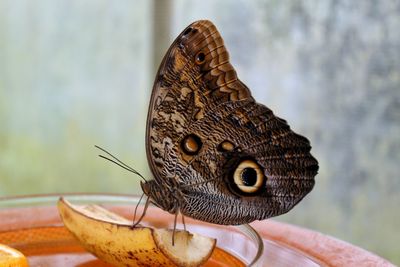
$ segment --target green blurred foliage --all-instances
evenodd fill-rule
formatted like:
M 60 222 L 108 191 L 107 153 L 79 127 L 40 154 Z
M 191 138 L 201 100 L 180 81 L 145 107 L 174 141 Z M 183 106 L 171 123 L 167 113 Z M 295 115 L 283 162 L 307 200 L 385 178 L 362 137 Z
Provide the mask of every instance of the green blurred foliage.
M 139 180 L 133 174 L 128 174 L 98 158 L 94 145 L 100 145 L 110 150 L 148 176 L 143 142 L 148 97 L 151 84 L 149 71 L 152 67 L 148 60 L 151 27 L 144 23 L 151 7 L 144 1 L 135 4 L 126 1 L 114 6 L 107 1 L 41 1 L 34 3 L 30 1 L 0 1 L 0 124 L 0 176 L 1 180 L 0 195 L 45 193 L 54 192 L 110 192 L 133 193 L 140 191 Z
M 144 145 L 144 136 L 147 107 L 156 68 L 152 63 L 161 61 L 153 55 L 162 55 L 174 37 L 188 24 L 198 19 L 212 19 L 221 32 L 239 76 L 251 89 L 256 99 L 269 107 L 279 116 L 287 119 L 292 128 L 308 137 L 313 145 L 313 153 L 321 164 L 314 190 L 293 211 L 276 219 L 300 225 L 338 237 L 372 251 L 400 265 L 399 245 L 400 234 L 398 230 L 400 198 L 400 34 L 400 3 L 396 1 L 352 1 L 336 0 L 284 1 L 268 0 L 241 1 L 181 0 L 169 1 L 170 8 L 154 11 L 160 1 L 96 1 L 60 0 L 56 1 L 0 0 L 0 195 L 64 192 L 91 192 L 140 193 L 139 178 L 98 158 L 94 144 L 104 147 L 149 177 Z M 152 34 L 155 25 L 166 22 L 156 15 L 162 12 L 170 12 L 171 32 L 165 32 L 160 42 Z

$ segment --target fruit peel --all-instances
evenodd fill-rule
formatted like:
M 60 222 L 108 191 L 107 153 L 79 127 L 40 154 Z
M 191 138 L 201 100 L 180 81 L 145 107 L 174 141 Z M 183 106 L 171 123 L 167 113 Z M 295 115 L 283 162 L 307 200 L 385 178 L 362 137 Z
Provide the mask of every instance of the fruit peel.
M 172 230 L 160 229 L 155 229 L 147 227 L 137 227 L 133 228 L 130 221 L 99 206 L 93 205 L 81 206 L 73 205 L 62 198 L 59 199 L 58 206 L 60 215 L 65 225 L 69 230 L 80 242 L 83 247 L 104 261 L 117 266 L 141 266 L 145 265 L 154 266 L 198 266 L 205 262 L 210 256 L 215 247 L 216 241 L 217 240 L 184 231 L 175 230 L 175 245 L 172 247 Z

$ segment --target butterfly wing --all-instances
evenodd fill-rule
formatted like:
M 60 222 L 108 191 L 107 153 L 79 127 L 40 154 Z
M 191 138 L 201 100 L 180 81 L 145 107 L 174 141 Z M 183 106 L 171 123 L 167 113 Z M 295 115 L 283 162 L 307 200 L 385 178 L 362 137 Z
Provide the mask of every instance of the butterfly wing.
M 200 220 L 220 224 L 241 224 L 276 216 L 287 212 L 299 202 L 314 187 L 314 178 L 318 169 L 318 163 L 310 153 L 310 144 L 307 139 L 293 132 L 284 120 L 277 117 L 265 106 L 249 101 L 226 103 L 214 113 L 206 116 L 204 120 L 197 122 L 189 132 L 196 134 L 203 143 L 201 151 L 185 162 L 185 152 L 175 153 L 183 164 L 179 164 L 179 178 L 182 182 L 182 190 L 185 201 L 180 204 L 183 213 Z
M 317 162 L 310 154 L 310 144 L 307 139 L 293 132 L 284 120 L 277 117 L 266 107 L 255 102 L 249 90 L 238 78 L 234 69 L 229 61 L 229 56 L 222 39 L 215 26 L 210 21 L 198 21 L 188 26 L 177 38 L 168 51 L 159 69 L 154 85 L 148 114 L 146 143 L 148 160 L 155 179 L 142 186 L 144 191 L 157 206 L 174 213 L 179 209 L 185 215 L 205 221 L 221 224 L 239 224 L 278 215 L 288 211 L 312 189 L 318 166 Z
M 252 99 L 249 89 L 238 79 L 235 70 L 229 61 L 229 57 L 222 38 L 214 25 L 209 21 L 203 20 L 191 24 L 178 36 L 169 49 L 164 58 L 159 69 L 155 80 L 149 107 L 146 136 L 148 161 L 156 179 L 162 174 L 165 167 L 165 159 L 170 149 L 178 140 L 186 129 L 190 128 L 193 123 L 203 118 L 208 111 L 213 110 L 223 103 L 229 101 L 237 101 L 247 99 Z

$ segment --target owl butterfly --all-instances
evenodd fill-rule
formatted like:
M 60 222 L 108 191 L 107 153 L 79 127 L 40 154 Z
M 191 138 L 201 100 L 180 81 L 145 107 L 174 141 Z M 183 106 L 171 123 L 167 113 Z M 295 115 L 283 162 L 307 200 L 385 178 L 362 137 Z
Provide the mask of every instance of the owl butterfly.
M 246 85 L 241 82 L 229 60 L 229 56 L 222 38 L 211 21 L 201 20 L 191 24 L 177 37 L 167 52 L 157 73 L 151 97 L 147 120 L 146 141 L 147 156 L 154 179 L 141 184 L 143 191 L 151 202 L 162 209 L 174 214 L 179 213 L 200 220 L 217 224 L 236 225 L 264 219 L 285 213 L 298 203 L 314 187 L 314 178 L 318 170 L 318 162 L 310 153 L 311 146 L 306 138 L 293 132 L 284 120 L 275 116 L 271 110 L 255 101 Z

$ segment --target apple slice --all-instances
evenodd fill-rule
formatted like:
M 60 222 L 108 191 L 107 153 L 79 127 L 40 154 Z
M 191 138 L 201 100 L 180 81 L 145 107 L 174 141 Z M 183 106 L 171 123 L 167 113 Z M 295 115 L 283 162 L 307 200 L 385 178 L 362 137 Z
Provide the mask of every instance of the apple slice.
M 58 202 L 58 209 L 65 226 L 78 240 L 84 248 L 102 260 L 116 266 L 199 266 L 208 260 L 215 248 L 216 240 L 212 238 L 190 233 L 186 231 L 175 230 L 174 245 L 172 245 L 172 230 L 151 228 L 147 227 L 139 227 L 131 228 L 132 222 L 99 206 L 93 205 L 74 205 L 62 198 Z

